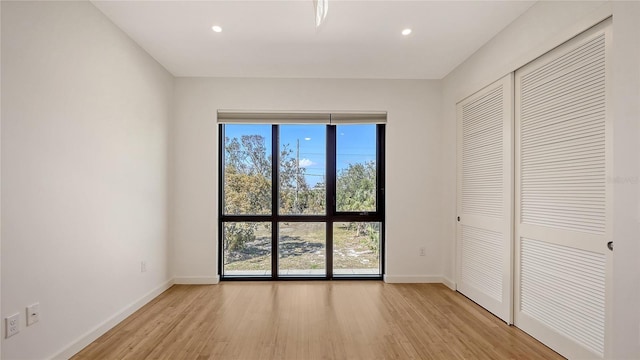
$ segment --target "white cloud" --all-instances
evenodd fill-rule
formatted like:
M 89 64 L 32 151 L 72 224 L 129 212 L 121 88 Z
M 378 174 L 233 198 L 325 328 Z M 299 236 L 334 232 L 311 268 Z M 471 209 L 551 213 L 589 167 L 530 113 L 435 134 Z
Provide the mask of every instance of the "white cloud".
M 313 165 L 315 165 L 315 163 L 308 159 L 304 158 L 299 160 L 299 166 L 302 167 L 309 167 Z

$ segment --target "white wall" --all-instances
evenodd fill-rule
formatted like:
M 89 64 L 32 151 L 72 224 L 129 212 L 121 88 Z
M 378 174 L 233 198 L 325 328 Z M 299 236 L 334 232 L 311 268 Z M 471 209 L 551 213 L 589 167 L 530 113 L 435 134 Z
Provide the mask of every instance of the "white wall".
M 386 212 L 386 272 L 388 281 L 419 281 L 438 280 L 441 273 L 440 178 L 440 85 L 438 81 L 255 79 L 177 78 L 175 90 L 174 184 L 175 208 L 173 228 L 176 282 L 214 282 L 217 275 L 217 129 L 216 122 L 216 109 L 275 110 L 359 110 L 388 111 L 388 123 L 386 133 Z M 420 258 L 418 249 L 423 246 L 428 249 L 427 256 Z
M 614 16 L 614 47 L 615 185 L 614 344 L 616 358 L 640 357 L 639 272 L 636 259 L 640 258 L 640 163 L 638 145 L 640 138 L 640 41 L 640 3 L 565 2 L 539 2 L 440 82 L 415 80 L 211 79 L 178 78 L 174 79 L 88 2 L 1 2 L 2 59 L 1 207 L 1 317 L 21 312 L 21 333 L 2 342 L 2 359 L 32 359 L 66 355 L 164 288 L 173 274 L 181 282 L 215 282 L 217 274 L 217 109 L 278 110 L 382 110 L 390 112 L 387 130 L 387 281 L 433 281 L 454 279 L 455 217 L 455 102 L 522 65 L 613 12 Z M 25 328 L 25 306 L 39 300 L 41 307 L 41 323 Z M 139 273 L 141 260 L 147 261 L 148 273 Z M 418 248 L 427 247 L 427 257 L 418 257 Z
M 455 106 L 456 102 L 532 60 L 610 15 L 614 16 L 613 26 L 614 40 L 613 50 L 614 60 L 613 68 L 614 164 L 614 224 L 613 236 L 615 244 L 613 297 L 613 355 L 619 359 L 640 357 L 640 294 L 640 269 L 637 265 L 637 260 L 640 256 L 640 181 L 640 152 L 638 148 L 640 133 L 638 122 L 640 114 L 640 59 L 638 35 L 640 35 L 640 2 L 613 2 L 591 1 L 557 2 L 543 1 L 537 3 L 529 10 L 443 79 L 442 126 L 443 147 L 442 152 L 443 175 L 442 179 L 444 220 L 442 232 L 445 240 L 444 249 L 444 276 L 455 279 L 455 254 L 456 178 L 455 155 L 456 123 Z
M 58 354 L 69 355 L 90 335 L 96 335 L 121 317 L 164 287 L 170 278 L 167 220 L 168 143 L 173 77 L 111 23 L 90 2 L 10 2 L 2 1 L 2 188 L 2 318 L 17 312 L 21 314 L 21 332 L 12 338 L 2 340 L 2 359 L 44 359 Z M 40 323 L 25 327 L 25 306 L 40 302 Z M 141 273 L 140 260 L 147 261 L 148 272 Z

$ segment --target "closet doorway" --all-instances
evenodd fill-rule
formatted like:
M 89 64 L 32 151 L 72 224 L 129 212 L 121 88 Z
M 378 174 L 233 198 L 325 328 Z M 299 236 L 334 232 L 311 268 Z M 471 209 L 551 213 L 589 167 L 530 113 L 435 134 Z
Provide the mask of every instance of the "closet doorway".
M 612 38 L 612 19 L 608 19 L 572 39 L 473 95 L 458 103 L 458 167 L 457 286 L 458 290 L 508 323 L 514 324 L 564 356 L 571 358 L 606 358 L 609 350 L 610 307 L 613 246 L 611 239 L 611 205 L 612 143 L 610 101 L 610 49 Z

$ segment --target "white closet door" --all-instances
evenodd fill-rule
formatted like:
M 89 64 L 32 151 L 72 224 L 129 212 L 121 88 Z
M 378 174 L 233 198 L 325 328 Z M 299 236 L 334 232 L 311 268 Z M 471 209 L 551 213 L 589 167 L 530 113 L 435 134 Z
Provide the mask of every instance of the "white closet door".
M 610 275 L 612 252 L 606 247 L 610 237 L 611 188 L 607 180 L 611 173 L 611 125 L 607 106 L 609 93 L 608 88 L 609 47 L 611 42 L 611 21 L 607 20 L 517 71 L 515 77 L 516 99 L 516 203 L 515 324 L 564 356 L 578 359 L 606 357 L 606 342 L 608 288 L 607 279 Z
M 513 150 L 513 75 L 510 74 L 457 104 L 458 135 L 457 170 L 457 207 L 458 211 L 457 240 L 457 265 L 456 282 L 457 290 L 508 323 L 512 324 L 512 238 Z

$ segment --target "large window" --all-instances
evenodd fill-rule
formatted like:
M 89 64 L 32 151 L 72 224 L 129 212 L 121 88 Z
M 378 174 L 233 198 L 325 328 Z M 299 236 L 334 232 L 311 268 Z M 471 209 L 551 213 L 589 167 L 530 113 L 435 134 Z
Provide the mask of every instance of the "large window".
M 357 124 L 309 124 L 305 125 L 293 124 L 228 123 L 220 125 L 220 215 L 219 219 L 220 271 L 223 279 L 254 278 L 278 279 L 289 278 L 380 278 L 383 272 L 384 226 L 384 125 L 361 122 Z

